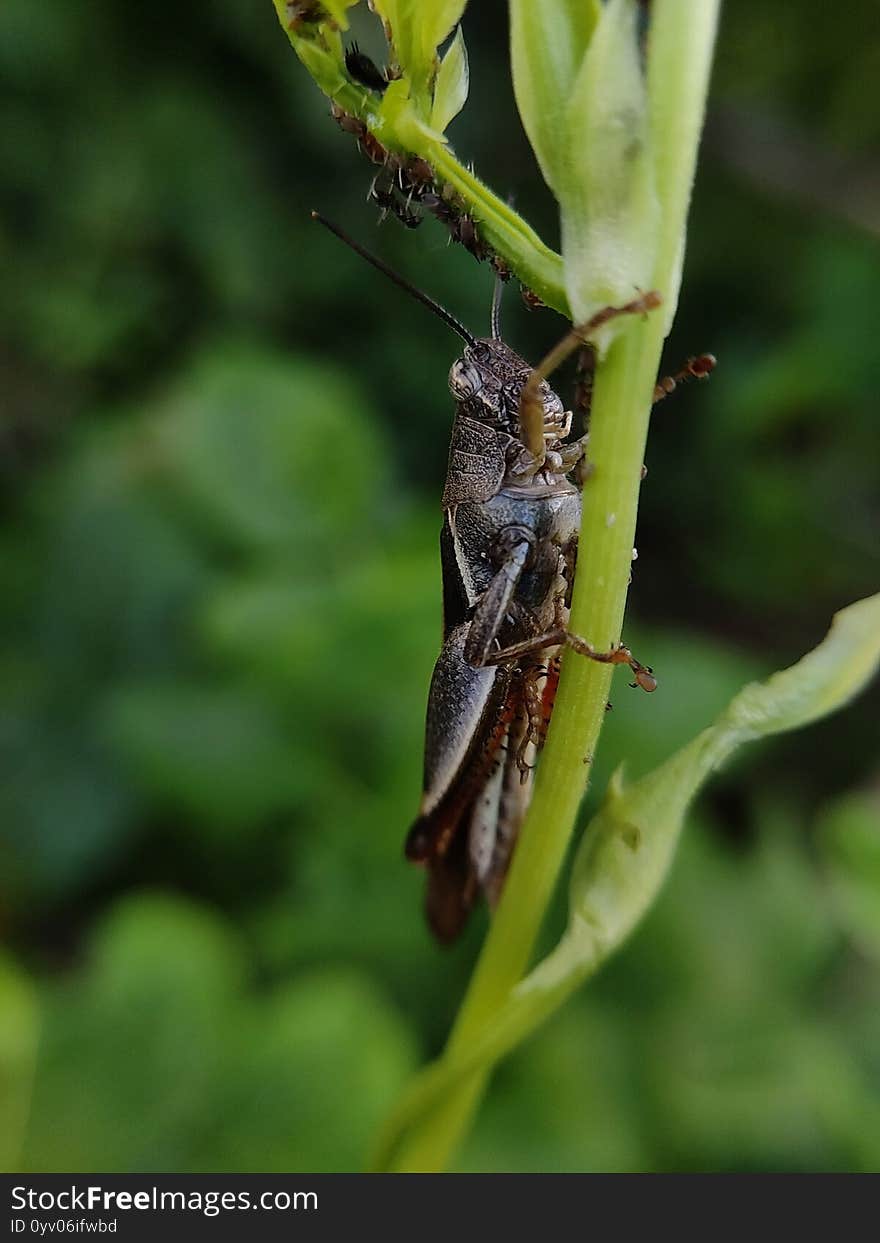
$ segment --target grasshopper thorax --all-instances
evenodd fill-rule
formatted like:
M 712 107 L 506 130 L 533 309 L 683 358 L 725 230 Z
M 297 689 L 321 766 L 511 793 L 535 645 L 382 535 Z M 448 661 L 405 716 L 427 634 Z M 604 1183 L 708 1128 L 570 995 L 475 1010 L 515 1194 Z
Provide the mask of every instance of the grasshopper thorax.
M 519 420 L 520 394 L 532 370 L 531 365 L 501 340 L 496 338 L 484 338 L 467 345 L 461 356 L 453 363 L 449 373 L 449 387 L 456 401 L 469 417 L 518 439 L 520 435 Z M 544 413 L 544 433 L 549 442 L 557 441 L 567 434 L 570 420 L 561 400 L 546 381 L 541 380 L 539 394 Z

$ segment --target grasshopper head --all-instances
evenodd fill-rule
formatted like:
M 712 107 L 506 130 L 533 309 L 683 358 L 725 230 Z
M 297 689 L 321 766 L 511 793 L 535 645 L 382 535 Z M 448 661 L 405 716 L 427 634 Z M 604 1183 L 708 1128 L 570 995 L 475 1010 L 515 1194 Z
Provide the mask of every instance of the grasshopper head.
M 452 365 L 449 375 L 449 386 L 455 400 L 465 408 L 469 417 L 505 432 L 515 438 L 519 437 L 519 402 L 521 391 L 532 370 L 531 366 L 500 339 L 486 338 L 467 345 L 463 353 Z M 557 440 L 566 434 L 570 418 L 564 410 L 563 403 L 547 382 L 542 380 L 539 387 L 539 395 L 543 406 L 545 434 L 549 440 Z

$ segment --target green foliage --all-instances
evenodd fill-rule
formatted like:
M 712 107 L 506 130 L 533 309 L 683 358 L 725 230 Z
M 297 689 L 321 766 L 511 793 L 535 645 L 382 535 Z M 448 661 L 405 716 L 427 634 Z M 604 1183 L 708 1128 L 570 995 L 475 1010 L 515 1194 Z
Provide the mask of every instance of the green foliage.
M 580 0 L 510 0 L 512 78 L 519 114 L 545 180 L 558 200 L 571 176 L 569 165 L 573 156 L 569 125 L 569 103 L 574 85 L 602 11 L 600 0 L 584 3 Z
M 438 69 L 433 99 L 430 124 L 432 128 L 442 133 L 464 106 L 468 95 L 469 77 L 467 56 L 462 29 L 459 27 Z
M 0 1158 L 4 1169 L 352 1169 L 361 1166 L 368 1138 L 413 1066 L 440 1049 L 482 929 L 452 954 L 439 954 L 420 926 L 421 879 L 400 860 L 401 839 L 418 800 L 424 698 L 439 634 L 437 503 L 451 410 L 443 383 L 455 346 L 442 330 L 308 221 L 310 207 L 325 209 L 477 329 L 487 321 L 492 277 L 428 221 L 412 235 L 362 205 L 371 174 L 270 21 L 242 0 L 142 8 L 8 0 L 0 8 L 0 143 L 2 582 L 0 884 L 4 954 L 0 993 Z M 875 690 L 826 723 L 744 752 L 698 798 L 667 886 L 642 926 L 586 989 L 501 1067 L 460 1163 L 467 1169 L 877 1170 L 880 1159 L 880 1034 L 873 857 L 877 778 Z M 648 698 L 615 683 L 592 784 L 598 795 L 623 755 L 633 780 L 652 770 L 722 711 L 737 689 L 817 644 L 834 610 L 877 589 L 876 244 L 794 194 L 777 199 L 733 169 L 723 137 L 709 135 L 689 234 L 688 281 L 666 367 L 704 347 L 720 356 L 717 376 L 658 408 L 644 483 L 626 639 L 656 666 L 662 687 Z M 728 14 L 715 75 L 717 107 L 782 115 L 812 142 L 863 157 L 878 128 L 872 40 L 852 37 L 874 17 L 870 0 L 850 5 L 846 24 L 820 0 L 787 7 L 745 0 Z M 503 8 L 486 1 L 465 18 L 472 99 L 451 130 L 457 150 L 551 238 L 555 219 L 510 99 Z M 505 297 L 505 334 L 532 359 L 559 336 L 554 316 L 528 314 Z M 310 408 L 333 421 L 331 447 Z
M 44 1000 L 46 1035 L 22 1168 L 43 1170 L 122 1171 L 158 1169 L 273 1171 L 353 1167 L 388 1095 L 412 1063 L 412 1045 L 400 1017 L 364 976 L 353 969 L 315 968 L 291 983 L 260 989 L 247 977 L 240 946 L 226 923 L 194 903 L 165 896 L 144 894 L 126 898 L 108 913 L 91 938 L 87 963 L 69 983 L 49 990 Z

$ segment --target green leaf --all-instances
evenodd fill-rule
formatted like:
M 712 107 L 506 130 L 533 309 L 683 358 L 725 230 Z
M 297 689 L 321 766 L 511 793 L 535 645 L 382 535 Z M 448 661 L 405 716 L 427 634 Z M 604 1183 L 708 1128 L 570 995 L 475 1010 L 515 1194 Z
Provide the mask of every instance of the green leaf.
M 432 77 L 438 47 L 459 21 L 467 0 L 374 0 L 373 7 L 387 23 L 391 43 L 400 67 L 418 85 Z
M 374 421 L 369 418 L 360 395 L 337 374 L 303 359 L 295 360 L 236 345 L 219 344 L 205 350 L 151 414 L 158 453 L 165 469 L 189 502 L 214 528 L 242 548 L 284 549 L 299 560 L 313 555 L 316 548 L 333 544 L 353 521 L 360 521 L 369 513 L 382 472 L 382 454 Z M 327 443 L 334 443 L 333 477 L 338 487 L 327 489 Z
M 867 683 L 880 664 L 880 593 L 838 612 L 824 641 L 798 663 L 764 682 L 746 685 L 716 722 L 654 771 L 625 789 L 620 772 L 612 780 L 603 805 L 585 832 L 575 860 L 570 888 L 568 928 L 554 950 L 513 989 L 507 1000 L 465 1050 L 460 1048 L 431 1065 L 411 1084 L 381 1136 L 375 1163 L 379 1169 L 394 1164 L 395 1156 L 411 1128 L 424 1128 L 435 1109 L 439 1114 L 453 1089 L 493 1064 L 534 1031 L 628 936 L 658 895 L 674 854 L 688 805 L 706 778 L 743 742 L 798 728 L 841 707 Z
M 460 21 L 468 0 L 407 0 L 408 5 L 418 17 L 417 21 L 421 55 L 426 63 L 432 62 L 440 45 Z
M 611 0 L 603 11 L 570 92 L 570 102 L 556 143 L 559 153 L 556 163 L 562 174 L 557 180 L 567 292 L 576 320 L 585 321 L 604 305 L 628 302 L 637 288 L 649 289 L 654 265 L 659 211 L 649 139 L 647 99 L 637 39 L 637 7 L 633 0 Z M 621 326 L 620 322 L 604 331 L 606 344 Z
M 415 1055 L 407 1023 L 367 973 L 349 967 L 317 966 L 275 984 L 254 971 L 234 928 L 209 907 L 163 892 L 127 894 L 106 913 L 92 934 L 90 951 L 75 973 L 48 981 L 40 1053 L 22 1164 L 26 1170 L 146 1170 L 165 1165 L 178 1170 L 278 1171 L 353 1168 L 388 1099 L 409 1071 Z M 5 1015 L 8 998 L 0 976 L 0 1015 Z
M 223 684 L 211 685 L 204 680 L 179 679 L 124 682 L 110 697 L 105 709 L 105 734 L 131 776 L 144 790 L 184 809 L 191 819 L 214 829 L 239 827 L 290 805 L 301 784 L 291 757 L 289 740 L 280 715 L 258 695 Z
M 633 929 L 658 893 L 672 859 L 688 804 L 708 776 L 742 743 L 798 728 L 838 709 L 863 687 L 876 670 L 880 656 L 880 594 L 854 604 L 836 615 L 825 641 L 795 665 L 762 683 L 751 683 L 738 694 L 717 721 L 655 771 L 625 789 L 620 771 L 612 779 L 602 807 L 587 829 L 576 858 L 571 881 L 569 928 L 556 949 L 515 991 L 524 998 L 530 991 L 559 986 L 571 973 L 581 979 L 603 961 Z
M 840 801 L 823 813 L 818 823 L 818 843 L 825 857 L 832 899 L 840 920 L 863 952 L 875 959 L 880 959 L 880 799 L 875 791 L 852 795 Z
M 559 198 L 561 185 L 569 178 L 567 133 L 569 101 L 572 89 L 602 10 L 601 0 L 510 0 L 511 54 L 514 91 L 520 116 L 546 182 Z
M 430 125 L 437 133 L 443 133 L 454 118 L 461 110 L 466 102 L 469 84 L 469 74 L 467 54 L 462 31 L 460 26 L 441 64 L 436 80 Z

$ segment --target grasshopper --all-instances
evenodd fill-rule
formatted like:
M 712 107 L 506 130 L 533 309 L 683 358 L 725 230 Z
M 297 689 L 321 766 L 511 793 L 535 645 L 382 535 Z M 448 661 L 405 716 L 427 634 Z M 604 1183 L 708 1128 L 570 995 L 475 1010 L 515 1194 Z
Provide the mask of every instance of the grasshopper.
M 573 416 L 547 382 L 549 373 L 603 324 L 617 315 L 644 313 L 659 305 L 659 295 L 650 292 L 623 306 L 603 308 L 590 322 L 573 329 L 535 368 L 502 341 L 500 329 L 500 282 L 496 282 L 489 338 L 475 338 L 456 318 L 315 212 L 314 217 L 380 271 L 438 315 L 464 342 L 464 351 L 452 364 L 448 384 L 456 405 L 442 506 L 441 550 L 444 639 L 431 681 L 427 709 L 423 793 L 418 815 L 406 838 L 405 855 L 427 869 L 426 917 L 434 935 L 444 944 L 456 939 L 481 892 L 493 908 L 498 899 L 530 796 L 536 758 L 545 738 L 565 646 L 599 662 L 629 666 L 636 686 L 650 692 L 657 686 L 651 667 L 641 664 L 623 644 L 601 652 L 567 628 L 580 525 L 585 439 L 568 442 Z M 654 392 L 657 401 L 686 376 L 707 374 L 709 356 L 701 356 Z

